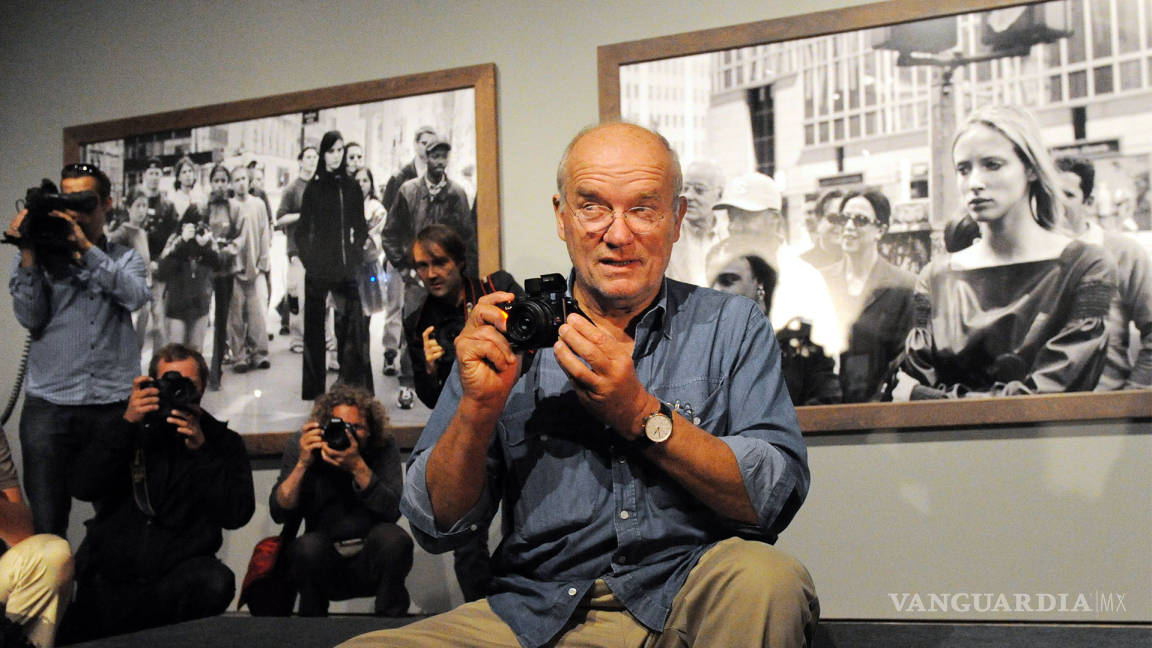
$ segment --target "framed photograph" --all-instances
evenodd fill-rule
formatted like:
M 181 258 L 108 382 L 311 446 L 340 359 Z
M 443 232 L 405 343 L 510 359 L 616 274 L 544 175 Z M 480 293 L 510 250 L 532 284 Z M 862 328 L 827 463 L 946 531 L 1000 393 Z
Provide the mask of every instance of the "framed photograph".
M 500 211 L 495 67 L 493 63 L 304 91 L 71 127 L 64 130 L 64 161 L 96 163 L 111 177 L 114 201 L 108 236 L 134 245 L 149 258 L 154 302 L 135 315 L 145 365 L 156 346 L 171 341 L 187 341 L 201 349 L 213 368 L 215 383 L 203 398 L 205 408 L 243 434 L 253 454 L 279 454 L 286 437 L 304 424 L 312 402 L 303 398 L 302 381 L 309 380 L 321 392 L 343 376 L 337 351 L 347 319 L 335 297 L 326 298 L 326 346 L 312 356 L 325 355 L 325 367 L 306 378 L 303 363 L 304 268 L 293 226 L 305 188 L 329 162 L 325 156 L 343 147 L 342 161 L 363 190 L 368 185 L 376 203 L 364 202 L 369 242 L 351 254 L 379 263 L 378 273 L 361 272 L 369 283 L 359 294 L 368 321 L 366 341 L 363 331 L 354 334 L 370 357 L 359 358 L 378 398 L 388 406 L 393 429 L 403 447 L 410 447 L 430 411 L 404 391 L 403 353 L 397 357 L 404 293 L 422 288 L 385 262 L 379 234 L 404 182 L 424 182 L 429 173 L 426 158 L 433 141 L 450 145 L 443 173 L 461 221 L 468 224 L 481 274 L 500 268 Z M 209 238 L 218 256 L 210 263 L 201 257 L 176 266 L 172 254 L 185 242 Z M 245 259 L 223 261 L 227 245 L 251 248 L 254 281 L 240 284 Z M 251 224 L 252 243 L 240 242 L 238 219 Z M 246 293 L 221 298 L 234 283 Z M 318 277 L 324 259 L 313 259 Z M 189 311 L 184 305 L 193 301 L 201 305 Z
M 683 163 L 688 210 L 668 276 L 757 298 L 779 332 L 789 386 L 807 434 L 1102 419 L 1152 418 L 1149 378 L 1152 367 L 1152 200 L 1149 190 L 1152 120 L 1152 5 L 1149 0 L 1061 0 L 1029 4 L 1017 0 L 891 1 L 604 46 L 598 49 L 600 120 L 623 120 L 654 128 L 668 139 Z M 994 242 L 995 231 L 977 223 L 986 203 L 958 180 L 952 140 L 970 114 L 989 105 L 1021 109 L 1038 122 L 1040 144 L 1059 165 L 1049 188 L 1066 196 L 1067 209 L 1054 209 L 1053 244 L 1037 259 L 995 266 L 974 255 Z M 1065 270 L 1089 257 L 1102 277 L 1111 272 L 1118 289 L 1109 309 L 1099 302 L 1080 331 L 1082 311 L 1066 309 L 1103 280 Z M 938 286 L 971 285 L 977 273 L 984 287 L 966 292 L 962 306 L 948 306 L 955 294 Z M 1079 162 L 1095 171 L 1087 184 Z

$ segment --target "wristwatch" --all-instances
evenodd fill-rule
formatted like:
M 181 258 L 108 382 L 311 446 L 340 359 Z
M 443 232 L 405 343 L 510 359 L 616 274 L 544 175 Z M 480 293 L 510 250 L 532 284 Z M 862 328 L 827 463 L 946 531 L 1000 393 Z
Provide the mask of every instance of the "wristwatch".
M 641 433 L 634 442 L 635 446 L 640 450 L 644 450 L 655 444 L 667 442 L 673 431 L 672 407 L 667 403 L 660 401 L 658 410 L 646 416 L 643 420 L 641 426 Z

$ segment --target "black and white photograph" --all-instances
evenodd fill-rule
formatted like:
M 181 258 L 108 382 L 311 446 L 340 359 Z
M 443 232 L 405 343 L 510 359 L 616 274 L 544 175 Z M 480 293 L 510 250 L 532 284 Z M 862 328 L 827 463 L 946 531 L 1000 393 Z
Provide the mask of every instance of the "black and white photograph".
M 430 409 L 418 397 L 402 320 L 420 306 L 427 293 L 413 265 L 411 250 L 417 230 L 430 223 L 448 224 L 464 243 L 471 272 L 482 265 L 478 229 L 478 149 L 476 88 L 461 88 L 192 127 L 164 129 L 82 144 L 81 159 L 104 170 L 112 180 L 113 214 L 106 227 L 109 239 L 133 246 L 148 263 L 152 301 L 133 315 L 143 359 L 168 343 L 178 342 L 201 351 L 210 365 L 205 405 L 250 432 L 280 432 L 296 428 L 307 414 L 314 399 L 336 383 L 365 387 L 388 405 L 394 427 L 421 427 Z M 488 244 L 483 263 L 496 263 Z M 494 179 L 480 191 L 494 190 Z
M 601 47 L 601 114 L 645 125 L 665 135 L 682 160 L 687 211 L 668 271 L 673 278 L 747 296 L 760 304 L 777 330 L 789 391 L 796 406 L 1152 389 L 1152 167 L 1152 6 L 1146 0 L 1060 0 L 831 33 L 801 39 L 755 41 L 754 24 L 730 31 L 740 46 L 716 50 L 722 31 Z

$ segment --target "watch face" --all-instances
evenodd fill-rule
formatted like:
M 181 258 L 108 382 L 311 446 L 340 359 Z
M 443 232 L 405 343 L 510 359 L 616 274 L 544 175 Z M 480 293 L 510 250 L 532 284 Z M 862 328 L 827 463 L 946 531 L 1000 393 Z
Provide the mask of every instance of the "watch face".
M 655 443 L 660 443 L 665 441 L 671 436 L 673 425 L 672 420 L 666 415 L 662 413 L 657 413 L 648 418 L 645 425 L 645 434 L 648 439 Z

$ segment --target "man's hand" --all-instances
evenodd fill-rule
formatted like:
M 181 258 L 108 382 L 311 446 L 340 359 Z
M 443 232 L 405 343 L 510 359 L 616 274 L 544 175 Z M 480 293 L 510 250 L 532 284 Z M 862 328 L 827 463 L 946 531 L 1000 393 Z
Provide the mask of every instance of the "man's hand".
M 444 356 L 444 350 L 433 336 L 435 326 L 429 326 L 422 332 L 423 346 L 427 374 L 436 374 L 436 362 Z
M 173 410 L 167 420 L 167 422 L 175 426 L 177 433 L 183 436 L 185 445 L 188 449 L 194 451 L 199 449 L 203 446 L 205 439 L 199 423 L 199 411 L 190 412 L 186 412 L 178 410 Z
M 658 400 L 646 391 L 636 375 L 632 355 L 633 341 L 619 341 L 581 315 L 573 313 L 559 329 L 559 338 L 553 347 L 558 363 L 569 377 L 583 406 L 598 419 L 611 426 L 627 441 L 638 437 L 642 419 L 660 406 Z
M 133 380 L 133 387 L 124 416 L 125 421 L 135 424 L 141 423 L 149 413 L 157 411 L 159 407 L 159 392 L 150 376 L 140 376 Z
M 316 421 L 309 421 L 302 429 L 302 433 L 299 442 L 299 454 L 297 465 L 301 468 L 306 469 L 312 465 L 315 459 L 315 451 L 320 450 L 324 444 L 322 437 L 323 434 L 322 429 Z
M 349 447 L 344 450 L 334 450 L 326 443 L 322 443 L 320 455 L 323 461 L 352 474 L 362 467 L 367 466 L 359 452 L 358 440 L 346 429 L 344 432 L 350 442 Z
M 71 231 L 69 234 L 68 240 L 72 248 L 81 255 L 87 252 L 94 245 L 87 237 L 77 218 L 77 213 L 70 211 L 51 211 L 50 215 L 64 219 L 70 222 L 71 226 Z
M 19 238 L 20 236 L 19 229 L 27 215 L 28 211 L 27 209 L 21 209 L 13 219 L 5 232 L 5 235 L 10 238 Z
M 468 316 L 466 325 L 456 340 L 456 353 L 464 395 L 491 413 L 499 413 L 519 376 L 520 358 L 512 349 L 503 333 L 506 329 L 507 313 L 499 305 L 513 300 L 515 295 L 505 292 L 494 292 L 481 298 Z

